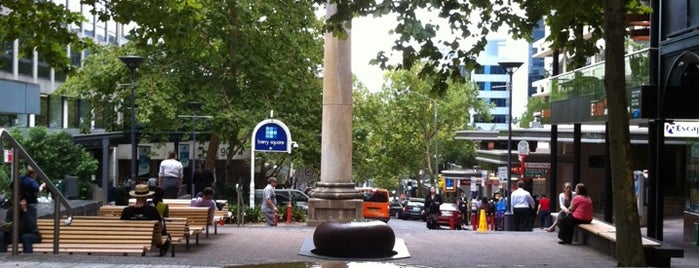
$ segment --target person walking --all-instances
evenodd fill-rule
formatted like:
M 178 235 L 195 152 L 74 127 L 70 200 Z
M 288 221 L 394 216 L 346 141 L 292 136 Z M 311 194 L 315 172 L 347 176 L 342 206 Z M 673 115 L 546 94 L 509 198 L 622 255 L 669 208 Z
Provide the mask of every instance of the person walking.
M 537 210 L 537 215 L 539 215 L 540 219 L 541 229 L 548 228 L 551 224 L 550 200 L 545 194 L 541 194 Z
M 277 184 L 277 181 L 275 177 L 269 177 L 267 186 L 263 190 L 262 212 L 268 226 L 276 226 L 277 222 L 276 219 L 277 215 L 276 198 L 274 191 Z
M 590 223 L 593 218 L 593 204 L 591 199 L 588 194 L 586 187 L 583 183 L 577 183 L 575 190 L 576 195 L 575 195 L 568 210 L 569 211 L 568 215 L 561 220 L 559 228 L 558 241 L 559 244 L 570 244 L 572 241 L 574 229 L 575 225 Z
M 202 161 L 196 167 L 194 174 L 193 181 L 195 189 L 195 194 L 203 193 L 203 190 L 208 187 L 212 187 L 214 180 L 214 176 L 212 171 L 206 167 L 206 163 Z
M 517 183 L 518 189 L 511 193 L 511 206 L 513 209 L 514 231 L 531 231 L 527 228 L 530 214 L 535 205 L 534 201 L 530 193 L 524 189 L 525 183 L 524 181 L 520 181 Z
M 37 174 L 31 166 L 27 166 L 26 171 L 24 176 L 20 177 L 20 199 L 26 200 L 28 213 L 35 219 L 37 219 L 37 209 L 38 197 L 42 191 L 46 188 L 46 183 L 39 184 L 37 181 Z
M 428 229 L 439 229 L 438 219 L 437 218 L 440 212 L 439 208 L 442 203 L 442 199 L 441 195 L 437 194 L 435 187 L 430 187 L 430 192 L 425 198 L 425 203 L 424 201 L 426 211 L 425 213 L 427 218 L 426 220 Z
M 158 187 L 162 188 L 164 192 L 164 198 L 169 199 L 174 199 L 178 198 L 180 194 L 182 189 L 182 185 L 184 176 L 182 163 L 175 159 L 176 153 L 173 151 L 169 151 L 166 159 L 160 163 L 158 182 Z

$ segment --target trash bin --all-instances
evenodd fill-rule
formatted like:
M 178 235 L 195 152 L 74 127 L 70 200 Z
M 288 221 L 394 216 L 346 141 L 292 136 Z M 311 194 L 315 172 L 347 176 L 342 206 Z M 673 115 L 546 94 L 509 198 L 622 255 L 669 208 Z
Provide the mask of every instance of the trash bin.
M 64 187 L 63 188 L 63 193 L 66 198 L 76 198 L 79 196 L 79 192 L 78 177 L 74 176 L 65 176 L 63 183 Z

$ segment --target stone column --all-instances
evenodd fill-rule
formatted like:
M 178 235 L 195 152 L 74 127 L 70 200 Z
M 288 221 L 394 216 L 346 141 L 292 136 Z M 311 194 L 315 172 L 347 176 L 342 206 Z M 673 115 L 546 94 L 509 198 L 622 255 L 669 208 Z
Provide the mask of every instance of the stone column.
M 362 204 L 361 195 L 355 188 L 351 180 L 352 174 L 352 85 L 351 62 L 351 42 L 349 29 L 347 32 L 347 40 L 341 40 L 329 33 L 325 33 L 322 124 L 321 149 L 321 177 L 310 197 L 307 225 L 316 226 L 325 221 L 348 222 L 352 220 L 362 218 Z M 335 4 L 328 4 L 326 11 L 326 18 L 337 12 Z

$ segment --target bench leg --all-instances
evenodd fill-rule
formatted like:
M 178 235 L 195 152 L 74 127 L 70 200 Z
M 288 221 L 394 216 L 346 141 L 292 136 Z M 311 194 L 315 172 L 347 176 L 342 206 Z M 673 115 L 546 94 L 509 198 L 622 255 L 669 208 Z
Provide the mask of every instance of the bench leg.
M 195 237 L 195 241 L 198 246 L 199 243 L 199 233 L 196 233 Z
M 171 242 L 171 257 L 175 257 L 175 244 L 172 244 Z

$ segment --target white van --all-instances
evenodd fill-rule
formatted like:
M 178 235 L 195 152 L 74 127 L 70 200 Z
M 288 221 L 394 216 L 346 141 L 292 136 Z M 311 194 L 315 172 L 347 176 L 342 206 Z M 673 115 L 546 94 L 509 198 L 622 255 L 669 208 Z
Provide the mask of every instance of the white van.
M 300 207 L 304 209 L 304 210 L 308 210 L 308 201 L 309 197 L 303 192 L 297 189 L 281 189 L 277 188 L 275 191 L 276 201 L 275 203 L 278 207 L 282 206 L 286 207 L 288 202 L 291 200 L 292 206 L 296 207 Z M 262 202 L 263 189 L 255 189 L 255 206 L 261 206 Z

